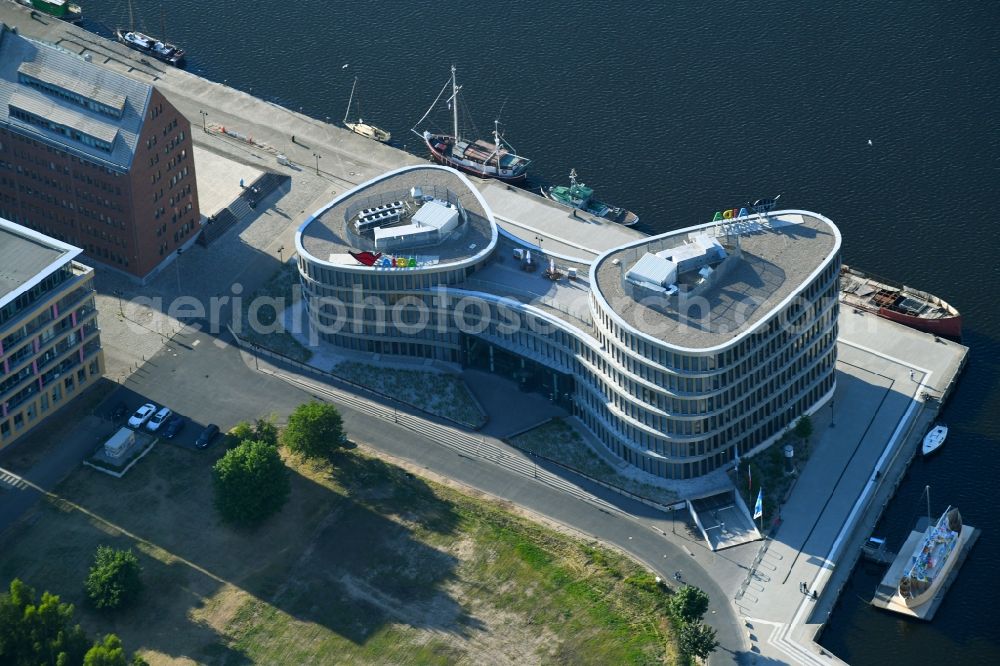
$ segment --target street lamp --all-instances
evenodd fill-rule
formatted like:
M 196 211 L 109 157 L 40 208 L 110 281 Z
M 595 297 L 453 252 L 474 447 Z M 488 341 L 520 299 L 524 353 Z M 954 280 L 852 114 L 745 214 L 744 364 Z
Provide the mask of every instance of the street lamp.
M 179 270 L 179 265 L 180 257 L 183 252 L 183 248 L 178 248 L 176 253 L 177 257 L 174 262 L 175 264 L 175 269 L 177 280 L 177 287 L 178 295 L 180 295 L 181 289 L 181 284 Z
M 277 251 L 279 255 L 279 262 L 283 264 L 283 259 L 282 255 L 284 248 L 282 244 L 278 249 Z
M 313 155 L 316 159 L 316 174 L 319 175 L 319 161 L 322 156 L 321 155 L 317 153 L 313 153 Z
M 206 134 L 207 132 L 207 125 L 206 120 L 208 113 L 202 110 L 201 110 L 199 112 L 201 115 L 203 119 L 203 130 Z

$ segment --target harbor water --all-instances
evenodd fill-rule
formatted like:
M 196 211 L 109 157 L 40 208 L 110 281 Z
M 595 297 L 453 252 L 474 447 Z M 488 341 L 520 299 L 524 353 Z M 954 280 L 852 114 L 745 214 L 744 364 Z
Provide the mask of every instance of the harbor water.
M 179 0 L 161 4 L 136 0 L 137 27 L 188 49 L 188 70 L 321 119 L 342 119 L 355 75 L 363 119 L 391 131 L 399 146 L 420 154 L 420 140 L 410 132 L 457 65 L 464 101 L 484 138 L 498 116 L 507 138 L 520 153 L 533 159 L 531 185 L 566 184 L 571 167 L 603 200 L 638 212 L 644 231 L 659 232 L 710 220 L 714 211 L 781 194 L 780 204 L 822 212 L 843 231 L 845 262 L 940 295 L 962 311 L 969 363 L 942 416 L 951 428 L 945 448 L 928 461 L 916 459 L 876 531 L 897 549 L 926 507 L 920 495 L 929 484 L 935 515 L 952 503 L 983 533 L 932 623 L 909 621 L 867 606 L 883 569 L 859 564 L 821 639 L 824 645 L 851 664 L 1000 663 L 1000 642 L 992 570 L 1000 558 L 1000 526 L 991 489 L 1000 477 L 1000 261 L 993 202 L 1000 194 L 1000 4 L 983 0 L 804 3 L 787 0 L 715 2 L 623 3 L 589 0 L 574 3 L 356 2 L 325 1 L 214 3 Z M 123 0 L 85 0 L 85 27 L 106 36 L 129 20 Z M 447 118 L 431 116 L 436 129 L 447 129 Z

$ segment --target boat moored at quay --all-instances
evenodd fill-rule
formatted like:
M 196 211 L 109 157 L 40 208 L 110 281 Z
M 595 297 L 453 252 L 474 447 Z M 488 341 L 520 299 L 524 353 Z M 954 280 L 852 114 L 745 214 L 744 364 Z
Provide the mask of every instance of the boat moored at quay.
M 67 0 L 18 0 L 19 3 L 32 9 L 72 23 L 78 23 L 83 19 L 82 9 L 79 5 L 72 3 Z
M 840 300 L 844 304 L 934 335 L 960 340 L 962 328 L 962 318 L 958 310 L 937 296 L 866 273 L 844 264 L 841 269 Z
M 948 429 L 947 425 L 941 424 L 937 424 L 926 434 L 922 442 L 921 449 L 922 455 L 926 456 L 929 455 L 941 447 L 944 443 L 948 433 Z
M 638 223 L 639 219 L 638 215 L 626 209 L 609 205 L 593 198 L 593 189 L 578 180 L 577 172 L 573 168 L 570 173 L 570 186 L 553 186 L 540 190 L 544 197 L 563 205 L 626 226 L 632 226 Z
M 527 170 L 531 160 L 517 154 L 501 135 L 499 129 L 499 120 L 494 120 L 493 142 L 480 139 L 470 141 L 462 138 L 459 131 L 458 114 L 458 95 L 461 88 L 456 82 L 456 68 L 451 66 L 451 77 L 417 125 L 421 124 L 435 107 L 450 84 L 452 91 L 447 103 L 452 113 L 453 126 L 452 134 L 434 133 L 428 131 L 418 132 L 415 125 L 412 131 L 423 138 L 433 160 L 438 163 L 481 178 L 492 178 L 511 183 L 523 183 L 527 177 Z
M 372 139 L 379 142 L 386 143 L 391 140 L 391 134 L 390 132 L 370 123 L 365 123 L 363 119 L 359 116 L 357 122 L 351 122 L 348 120 L 351 108 L 352 101 L 354 100 L 357 81 L 355 77 L 343 122 L 346 127 L 355 133 L 366 138 Z M 360 113 L 360 102 L 359 104 L 359 115 Z
M 183 65 L 186 55 L 185 51 L 175 45 L 150 36 L 136 30 L 132 3 L 129 1 L 129 30 L 119 28 L 114 31 L 117 41 L 135 50 L 171 65 L 179 67 Z
M 934 525 L 929 526 L 924 538 L 918 543 L 897 586 L 898 597 L 908 607 L 919 606 L 932 598 L 954 563 L 954 557 L 962 530 L 962 518 L 957 508 L 949 507 Z
M 176 66 L 183 64 L 185 57 L 185 51 L 172 44 L 166 43 L 136 31 L 124 31 L 120 29 L 115 32 L 118 41 L 132 49 L 151 56 L 163 62 Z

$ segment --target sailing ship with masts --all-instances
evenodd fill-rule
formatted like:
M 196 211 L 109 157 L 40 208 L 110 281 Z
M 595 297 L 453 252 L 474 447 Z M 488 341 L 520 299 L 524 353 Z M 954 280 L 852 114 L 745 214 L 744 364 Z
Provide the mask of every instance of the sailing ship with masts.
M 185 59 L 185 51 L 174 45 L 135 30 L 134 14 L 131 0 L 129 0 L 129 31 L 120 28 L 116 29 L 115 34 L 118 41 L 135 50 L 153 57 L 161 61 L 178 67 L 182 65 Z M 165 35 L 165 24 L 161 29 L 161 33 Z
M 350 112 L 352 102 L 354 99 L 357 82 L 357 77 L 355 77 L 343 122 L 346 127 L 357 134 L 383 143 L 391 141 L 391 133 L 387 131 L 369 123 L 365 123 L 360 116 L 360 102 L 359 105 L 359 117 L 357 122 L 349 122 L 348 119 Z
M 451 134 L 435 133 L 428 131 L 418 132 L 415 125 L 412 131 L 423 138 L 434 161 L 482 178 L 493 178 L 512 183 L 520 183 L 526 179 L 530 159 L 516 154 L 512 146 L 504 140 L 499 131 L 499 120 L 494 120 L 493 143 L 482 139 L 468 140 L 461 138 L 458 120 L 458 95 L 461 88 L 456 81 L 456 68 L 451 66 L 451 79 L 443 88 L 426 113 L 416 124 L 418 126 L 428 117 L 450 85 L 451 95 L 446 102 L 452 111 L 453 129 Z

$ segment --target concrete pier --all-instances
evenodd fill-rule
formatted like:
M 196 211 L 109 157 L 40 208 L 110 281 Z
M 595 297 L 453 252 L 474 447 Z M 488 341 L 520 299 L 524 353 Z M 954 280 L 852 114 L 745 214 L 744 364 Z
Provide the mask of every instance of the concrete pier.
M 831 400 L 814 414 L 813 453 L 778 516 L 765 516 L 772 528 L 766 541 L 740 545 L 718 555 L 662 530 L 665 549 L 688 548 L 690 567 L 700 566 L 730 595 L 728 601 L 740 618 L 743 645 L 724 645 L 742 661 L 818 664 L 833 664 L 837 659 L 815 643 L 865 542 L 953 387 L 967 358 L 967 348 L 848 307 L 841 307 L 836 389 Z M 394 168 L 423 162 L 419 158 L 218 83 L 151 61 L 143 64 L 142 55 L 61 21 L 42 16 L 10 2 L 0 2 L 0 20 L 27 36 L 54 43 L 76 53 L 90 53 L 94 62 L 155 84 L 191 122 L 195 144 L 216 159 L 291 176 L 291 191 L 208 249 L 185 252 L 176 271 L 169 270 L 140 293 L 169 297 L 182 293 L 203 298 L 227 292 L 235 282 L 243 281 L 249 294 L 255 279 L 264 279 L 291 255 L 295 230 L 310 213 L 338 193 Z M 497 215 L 500 226 L 507 232 L 550 253 L 588 262 L 605 250 L 637 237 L 639 232 L 563 208 L 540 197 L 493 181 L 475 182 Z M 101 320 L 110 376 L 125 372 L 139 355 L 150 358 L 163 342 L 158 336 L 137 337 L 111 317 Z M 121 307 L 110 294 L 121 289 L 126 299 L 137 291 L 103 273 L 99 275 L 100 311 L 115 314 Z M 216 168 L 219 188 L 238 187 L 230 171 Z M 734 655 L 721 651 L 712 656 L 711 663 L 731 663 Z M 947 298 L 945 285 L 920 285 Z M 279 153 L 288 157 L 289 164 L 278 163 Z M 861 267 L 889 273 L 882 266 Z

